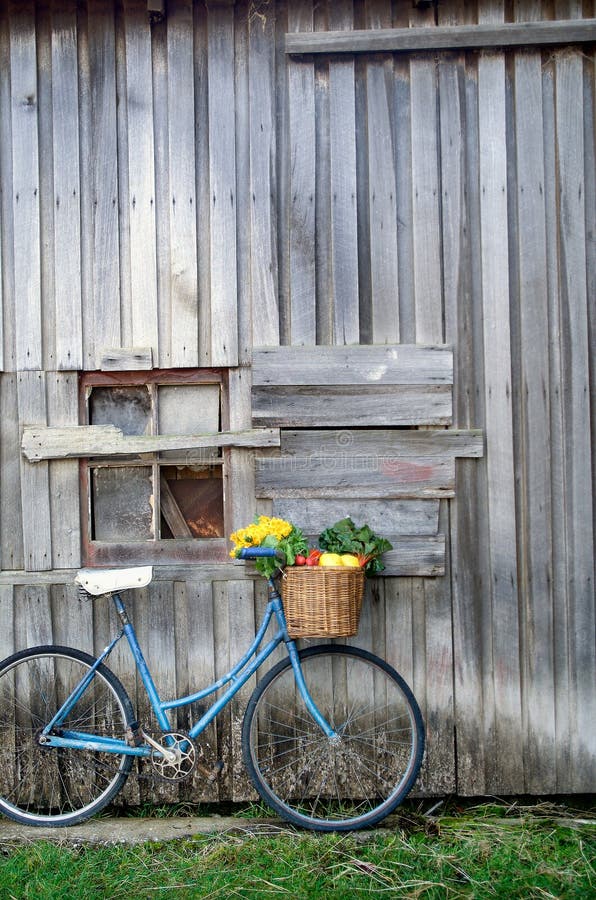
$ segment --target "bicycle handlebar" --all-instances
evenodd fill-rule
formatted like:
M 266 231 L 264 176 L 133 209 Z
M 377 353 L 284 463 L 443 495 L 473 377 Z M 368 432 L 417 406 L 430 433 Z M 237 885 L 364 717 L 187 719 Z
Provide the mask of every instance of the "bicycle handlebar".
M 250 547 L 248 548 L 242 548 L 237 554 L 237 559 L 255 559 L 261 557 L 276 557 L 281 560 L 285 560 L 285 555 L 276 549 L 275 548 L 261 547 Z

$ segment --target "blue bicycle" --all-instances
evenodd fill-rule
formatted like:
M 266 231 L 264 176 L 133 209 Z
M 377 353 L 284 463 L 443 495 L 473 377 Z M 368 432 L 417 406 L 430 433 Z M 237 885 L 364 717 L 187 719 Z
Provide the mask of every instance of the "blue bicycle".
M 374 825 L 395 809 L 412 788 L 420 768 L 424 747 L 424 728 L 417 701 L 400 675 L 384 661 L 363 649 L 335 644 L 316 645 L 300 651 L 288 634 L 282 602 L 273 580 L 269 578 L 269 601 L 253 643 L 239 662 L 222 679 L 191 695 L 165 701 L 160 698 L 119 592 L 146 586 L 153 576 L 151 567 L 118 570 L 81 570 L 75 579 L 87 596 L 112 599 L 121 624 L 120 631 L 97 658 L 76 649 L 51 645 L 23 650 L 0 662 L 0 811 L 20 823 L 42 826 L 67 826 L 86 820 L 107 805 L 123 787 L 135 760 L 145 760 L 159 778 L 175 781 L 188 777 L 197 770 L 207 778 L 217 777 L 218 766 L 210 772 L 203 765 L 197 739 L 278 646 L 285 645 L 287 655 L 260 679 L 249 701 L 243 720 L 242 747 L 245 764 L 259 794 L 279 815 L 295 825 L 319 831 L 345 831 Z M 161 733 L 151 736 L 138 720 L 122 683 L 104 663 L 121 638 L 126 637 Z M 222 692 L 185 734 L 170 722 L 175 710 L 216 694 Z M 274 549 L 254 548 L 241 551 L 241 559 L 275 554 Z M 277 626 L 272 638 L 264 642 L 271 621 Z

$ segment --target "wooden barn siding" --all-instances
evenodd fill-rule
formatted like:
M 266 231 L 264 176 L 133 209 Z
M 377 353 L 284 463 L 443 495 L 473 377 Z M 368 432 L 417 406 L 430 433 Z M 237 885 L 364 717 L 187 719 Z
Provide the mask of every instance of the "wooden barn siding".
M 23 463 L 18 450 L 21 424 L 76 424 L 76 369 L 97 367 L 105 350 L 151 346 L 155 366 L 247 364 L 253 344 L 447 342 L 455 348 L 454 427 L 485 429 L 487 456 L 458 461 L 456 497 L 441 503 L 439 530 L 449 536 L 449 574 L 442 579 L 379 579 L 359 639 L 398 665 L 422 701 L 429 729 L 429 754 L 421 789 L 427 792 L 583 791 L 593 789 L 595 699 L 593 477 L 594 299 L 596 295 L 594 141 L 594 55 L 591 47 L 292 59 L 282 52 L 285 32 L 435 25 L 434 14 L 384 0 L 369 4 L 301 2 L 219 8 L 169 0 L 167 22 L 149 28 L 141 3 L 93 1 L 79 6 L 66 2 L 1 4 L 0 11 L 0 99 L 0 244 L 2 359 L 0 469 L 1 639 L 8 648 L 27 642 L 25 610 L 35 608 L 38 633 L 84 643 L 91 622 L 99 646 L 106 631 L 105 613 L 71 624 L 70 590 L 50 585 L 53 571 L 79 565 L 76 462 Z M 255 616 L 253 602 L 231 603 L 226 598 L 252 584 L 230 576 L 201 584 L 183 573 L 161 580 L 150 597 L 163 598 L 167 626 L 153 634 L 142 598 L 134 605 L 149 642 L 169 641 L 196 668 L 219 672 Z M 552 17 L 552 3 L 439 3 L 438 25 L 500 22 L 540 20 Z M 237 522 L 253 511 L 251 451 L 230 450 L 241 461 L 232 501 Z M 241 367 L 233 377 L 232 428 L 250 426 L 250 371 Z M 27 588 L 9 573 L 28 567 L 50 570 Z M 582 17 L 581 3 L 556 3 L 558 18 Z M 193 649 L 185 638 L 190 616 L 204 635 Z

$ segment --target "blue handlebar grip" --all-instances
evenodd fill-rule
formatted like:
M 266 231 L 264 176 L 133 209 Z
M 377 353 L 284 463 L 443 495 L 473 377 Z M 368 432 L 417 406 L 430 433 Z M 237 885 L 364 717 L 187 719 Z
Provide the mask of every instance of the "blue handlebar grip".
M 254 559 L 260 557 L 274 557 L 278 556 L 278 552 L 275 548 L 259 547 L 255 547 L 251 548 L 242 548 L 237 554 L 237 558 L 242 559 Z

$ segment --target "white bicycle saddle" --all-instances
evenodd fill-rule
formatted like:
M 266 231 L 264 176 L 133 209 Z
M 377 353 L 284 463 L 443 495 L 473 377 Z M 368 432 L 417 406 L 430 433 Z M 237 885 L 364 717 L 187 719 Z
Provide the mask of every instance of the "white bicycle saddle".
M 116 569 L 83 569 L 78 572 L 74 581 L 89 593 L 96 596 L 116 591 L 143 587 L 149 584 L 152 578 L 152 566 Z

